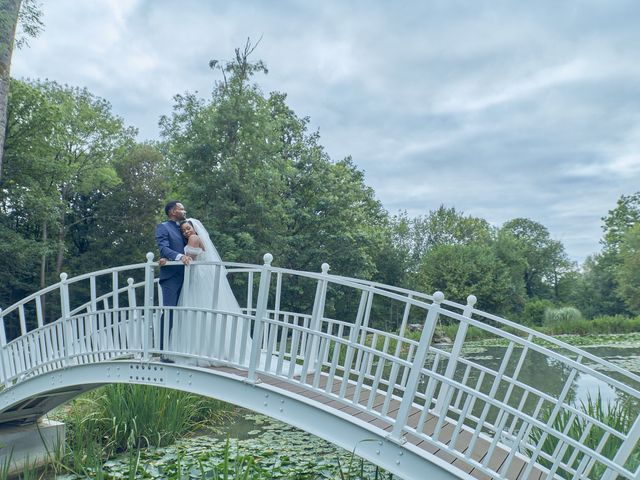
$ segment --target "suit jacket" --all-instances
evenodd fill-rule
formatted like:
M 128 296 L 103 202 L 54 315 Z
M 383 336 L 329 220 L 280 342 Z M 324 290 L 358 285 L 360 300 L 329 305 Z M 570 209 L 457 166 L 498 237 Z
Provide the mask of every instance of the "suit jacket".
M 156 226 L 156 241 L 162 258 L 174 261 L 178 254 L 184 254 L 184 247 L 186 243 L 179 226 L 174 221 L 166 221 Z M 177 266 L 166 266 L 160 268 L 160 282 L 170 279 L 181 284 L 184 276 L 184 265 Z

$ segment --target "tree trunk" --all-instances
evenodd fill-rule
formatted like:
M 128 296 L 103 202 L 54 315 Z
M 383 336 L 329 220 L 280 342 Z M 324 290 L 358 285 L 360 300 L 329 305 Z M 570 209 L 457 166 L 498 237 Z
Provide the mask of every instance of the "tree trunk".
M 46 257 L 47 259 L 46 253 L 43 253 L 41 258 L 40 277 L 40 288 L 42 289 L 46 287 Z M 43 223 L 43 228 L 42 241 L 46 249 L 46 245 L 48 238 L 47 222 L 46 219 Z
M 2 177 L 2 170 L 7 119 L 7 109 L 10 78 L 10 68 L 15 35 L 20 7 L 22 0 L 1 0 L 0 3 L 0 180 Z
M 62 265 L 64 257 L 65 242 L 66 230 L 65 219 L 66 215 L 63 209 L 61 214 L 60 223 L 60 227 L 58 233 L 58 249 L 56 261 L 56 278 L 59 277 L 62 270 Z M 66 198 L 65 194 L 66 188 L 64 186 L 63 191 L 62 198 Z
M 47 258 L 46 251 L 43 253 L 41 258 L 40 279 L 40 288 L 42 289 L 46 287 L 46 262 Z M 43 231 L 42 240 L 44 245 L 46 250 L 46 245 L 48 238 L 48 231 L 47 227 L 48 225 L 46 220 L 44 220 L 43 225 Z M 44 323 L 46 323 L 46 295 L 40 297 L 43 320 Z

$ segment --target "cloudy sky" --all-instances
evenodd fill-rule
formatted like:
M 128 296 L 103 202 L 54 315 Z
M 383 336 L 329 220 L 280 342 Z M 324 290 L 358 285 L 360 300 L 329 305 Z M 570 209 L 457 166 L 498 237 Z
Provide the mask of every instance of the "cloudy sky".
M 248 38 L 263 38 L 254 56 L 267 64 L 270 74 L 258 79 L 263 91 L 286 91 L 290 105 L 299 116 L 310 116 L 312 128 L 320 131 L 321 141 L 334 161 L 350 154 L 390 213 L 406 210 L 410 215 L 423 215 L 443 204 L 486 219 L 497 227 L 510 218 L 527 217 L 546 225 L 554 239 L 562 240 L 570 257 L 578 261 L 599 250 L 602 218 L 621 195 L 640 191 L 640 3 L 635 0 L 536 1 L 410 0 L 402 2 L 321 0 L 316 1 L 126 0 L 50 0 L 43 3 L 45 31 L 27 47 L 13 53 L 12 76 L 47 79 L 82 87 L 112 102 L 114 112 L 140 130 L 140 140 L 158 138 L 158 118 L 170 113 L 174 94 L 196 91 L 207 98 L 218 75 L 207 67 L 210 59 L 227 60 Z

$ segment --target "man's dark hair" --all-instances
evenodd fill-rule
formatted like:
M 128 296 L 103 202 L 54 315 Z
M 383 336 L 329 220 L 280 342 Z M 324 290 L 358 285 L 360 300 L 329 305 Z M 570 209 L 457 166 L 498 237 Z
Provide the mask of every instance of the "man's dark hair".
M 182 203 L 179 201 L 177 199 L 166 204 L 165 209 L 164 207 L 165 213 L 168 216 L 171 210 L 173 210 L 178 203 Z

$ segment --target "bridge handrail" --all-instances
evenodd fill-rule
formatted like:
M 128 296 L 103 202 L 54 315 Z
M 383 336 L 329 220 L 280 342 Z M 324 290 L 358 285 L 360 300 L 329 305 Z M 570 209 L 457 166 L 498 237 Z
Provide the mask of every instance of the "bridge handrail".
M 410 290 L 378 283 L 316 272 L 300 271 L 273 266 L 272 271 L 276 273 L 307 277 L 316 280 L 325 279 L 332 283 L 354 288 L 359 288 L 388 298 L 402 301 L 427 310 L 432 308 L 432 304 L 424 302 L 418 299 L 433 300 L 433 296 Z M 570 365 L 581 365 L 580 370 L 604 380 L 614 381 L 618 387 L 630 393 L 629 387 L 596 371 L 570 359 L 534 342 L 469 317 L 463 316 L 447 309 L 442 309 L 441 314 L 476 327 L 523 346 L 527 345 L 534 350 L 562 361 Z M 472 313 L 527 334 L 535 339 L 539 339 L 583 357 L 634 381 L 640 383 L 640 376 L 619 367 L 588 352 L 556 339 L 550 336 L 495 315 L 473 308 Z M 114 267 L 80 275 L 67 279 L 65 284 L 70 285 L 92 277 L 144 268 L 148 263 L 140 263 L 131 265 Z M 20 306 L 60 287 L 63 282 L 57 283 L 32 294 L 0 312 L 0 319 Z M 194 262 L 194 265 L 215 265 L 245 272 L 259 272 L 260 266 L 234 262 L 218 262 Z M 92 303 L 95 299 L 71 310 L 70 315 L 78 312 Z M 460 310 L 464 307 L 460 304 L 444 300 L 447 304 Z M 118 293 L 126 292 L 129 286 L 119 288 Z M 168 265 L 181 265 L 181 262 L 167 262 Z M 110 297 L 114 292 L 109 292 L 99 298 Z M 144 282 L 137 282 L 134 287 L 144 286 Z M 158 266 L 157 262 L 152 262 L 152 266 Z
M 508 413 L 517 418 L 525 419 L 535 427 L 539 428 L 543 431 L 547 429 L 547 425 L 538 419 L 522 413 L 517 409 L 494 398 L 482 392 L 477 391 L 466 385 L 455 383 L 450 379 L 443 375 L 429 370 L 423 370 L 424 373 L 446 384 L 452 385 L 468 394 L 472 395 L 483 400 L 488 403 L 499 407 Z M 582 443 L 575 439 L 558 430 L 555 434 L 560 437 L 563 441 L 577 449 L 591 455 L 595 454 L 598 460 L 617 471 L 618 473 L 627 474 L 631 473 L 622 466 L 615 463 L 611 460 L 592 450 L 587 447 Z M 448 448 L 446 443 L 438 443 L 439 446 L 444 446 L 451 453 L 455 451 Z M 613 430 L 613 433 L 620 435 L 620 432 Z M 412 429 L 405 425 L 404 429 Z M 624 436 L 621 438 L 628 438 Z
M 615 379 L 603 374 L 588 366 L 574 360 L 569 357 L 559 354 L 553 350 L 546 347 L 527 340 L 522 337 L 470 318 L 451 312 L 447 312 L 446 315 L 459 321 L 463 321 L 520 345 L 556 359 L 583 372 L 595 376 L 603 381 L 615 383 L 618 388 L 624 388 L 626 392 L 640 398 L 638 390 L 631 388 Z M 568 349 L 580 356 L 588 358 L 596 363 L 607 367 L 640 383 L 640 376 L 619 367 L 612 363 L 594 356 L 585 351 L 573 347 Z M 571 347 L 569 344 L 561 344 L 562 348 Z
M 330 282 L 353 288 L 364 287 L 368 291 L 391 299 L 403 301 L 427 310 L 432 308 L 432 304 L 419 300 L 421 298 L 433 302 L 433 296 L 419 292 L 369 281 L 323 273 L 306 271 L 300 271 L 279 267 L 272 267 L 272 272 L 306 277 L 317 280 L 326 279 Z M 558 347 L 587 358 L 593 362 L 640 383 L 640 376 L 633 373 L 577 347 L 573 346 L 555 338 L 504 318 L 473 308 L 472 313 L 509 327 Z M 484 330 L 524 346 L 527 341 L 506 331 L 499 329 L 475 319 L 463 316 L 452 311 L 443 309 L 441 313 L 457 320 L 468 323 Z M 194 265 L 211 265 L 222 266 L 240 272 L 259 272 L 261 266 L 235 262 L 208 261 L 210 262 L 193 262 Z M 67 280 L 68 285 L 73 283 L 95 276 L 144 267 L 145 263 L 116 267 L 77 276 Z M 547 348 L 531 342 L 535 346 L 534 350 L 544 354 L 548 354 L 559 360 L 570 358 L 563 355 L 559 355 Z M 463 310 L 465 306 L 455 302 L 445 300 L 441 303 Z M 50 291 L 60 286 L 61 281 L 46 290 Z M 181 262 L 167 262 L 167 265 L 182 265 Z M 38 296 L 39 291 L 27 298 L 33 299 Z M 136 286 L 144 285 L 144 282 L 139 282 Z M 10 313 L 8 309 L 0 314 Z M 153 262 L 152 266 L 158 266 L 157 262 Z M 24 302 L 17 302 L 13 307 Z M 599 374 L 599 378 L 604 379 L 603 375 Z M 412 297 L 404 297 L 402 293 Z M 591 369 L 590 374 L 597 371 Z
M 442 299 L 439 292 L 431 295 L 373 282 L 328 274 L 328 266 L 324 265 L 321 272 L 310 272 L 270 266 L 270 260 L 262 266 L 230 262 L 193 262 L 192 269 L 204 264 L 224 267 L 230 274 L 247 273 L 247 303 L 240 312 L 188 307 L 167 307 L 154 305 L 154 268 L 158 265 L 149 255 L 146 263 L 115 267 L 68 278 L 28 296 L 0 313 L 0 327 L 4 326 L 4 316 L 18 309 L 22 335 L 7 343 L 0 331 L 0 371 L 3 381 L 20 382 L 20 375 L 42 368 L 42 360 L 59 367 L 62 359 L 38 354 L 38 349 L 45 348 L 39 335 L 49 328 L 66 359 L 103 353 L 118 354 L 127 348 L 148 360 L 150 354 L 158 354 L 158 338 L 149 333 L 160 318 L 159 313 L 168 311 L 207 312 L 234 317 L 233 332 L 243 318 L 242 335 L 246 338 L 252 321 L 256 327 L 248 379 L 252 381 L 260 351 L 275 353 L 290 359 L 303 360 L 303 372 L 317 364 L 310 387 L 316 388 L 319 374 L 336 375 L 349 383 L 357 381 L 356 392 L 363 388 L 383 392 L 386 405 L 391 397 L 402 403 L 393 419 L 385 409 L 377 410 L 354 400 L 352 406 L 395 423 L 391 436 L 398 442 L 402 431 L 412 432 L 430 441 L 429 436 L 406 423 L 409 409 L 424 407 L 439 417 L 438 424 L 460 418 L 460 426 L 477 424 L 478 431 L 473 433 L 474 443 L 481 430 L 496 432 L 491 444 L 515 437 L 516 421 L 524 422 L 517 430 L 517 438 L 530 448 L 533 441 L 526 433 L 536 427 L 565 445 L 589 456 L 587 466 L 575 466 L 575 461 L 552 456 L 534 445 L 532 460 L 546 459 L 556 467 L 588 475 L 595 462 L 613 472 L 630 475 L 624 464 L 632 447 L 626 445 L 623 453 L 610 460 L 602 452 L 602 445 L 592 448 L 552 423 L 560 410 L 585 423 L 589 429 L 599 428 L 607 438 L 636 442 L 640 434 L 640 417 L 632 427 L 610 426 L 574 404 L 568 394 L 582 374 L 602 382 L 618 393 L 640 400 L 640 376 L 579 348 L 525 326 L 475 308 L 475 298 L 466 305 Z M 485 366 L 464 357 L 460 349 L 470 325 L 505 340 L 509 346 L 499 366 Z M 283 276 L 313 279 L 317 286 L 312 315 L 283 310 L 279 306 Z M 529 351 L 563 365 L 560 380 L 561 394 L 554 394 L 559 385 L 553 384 L 544 392 L 545 385 L 527 382 L 520 369 Z M 25 329 L 25 314 L 33 311 L 33 304 L 27 309 L 19 307 L 57 289 L 66 300 L 61 318 L 43 325 L 41 311 L 37 311 L 39 328 Z M 348 321 L 326 317 L 324 307 L 329 285 L 345 288 L 361 301 L 355 320 Z M 401 302 L 405 311 L 399 332 L 388 332 L 369 325 L 373 297 Z M 104 344 L 101 339 L 78 342 L 83 334 L 88 339 L 103 327 L 117 333 L 123 321 L 136 322 L 144 316 L 143 323 L 138 324 L 132 344 Z M 432 344 L 433 332 L 439 316 L 458 322 L 459 328 L 451 352 Z M 68 286 L 91 279 L 91 300 L 71 309 L 68 304 Z M 410 308 L 416 307 L 426 318 L 419 341 L 405 334 Z M 146 280 L 120 287 L 116 273 L 143 268 Z M 113 274 L 112 291 L 96 296 L 96 278 Z M 129 306 L 109 306 L 108 298 L 114 298 L 129 291 Z M 277 275 L 275 308 L 268 308 L 273 289 L 270 275 Z M 257 305 L 253 303 L 254 273 L 260 277 Z M 135 305 L 136 294 L 144 287 L 145 305 Z M 529 394 L 532 401 L 526 411 L 514 407 L 517 401 L 522 405 Z M 277 337 L 281 332 L 292 335 L 294 347 Z M 108 326 L 104 317 L 94 326 L 90 316 L 111 315 Z M 550 405 L 554 406 L 548 421 L 539 412 Z M 381 374 L 381 365 L 392 366 L 391 376 Z M 445 449 L 461 459 L 464 455 L 453 446 Z M 454 378 L 458 365 L 465 370 L 462 380 Z M 466 380 L 470 372 L 478 378 L 475 386 Z M 418 389 L 417 383 L 425 375 L 428 379 L 426 386 Z M 335 400 L 349 403 L 341 389 Z M 473 405 L 478 400 L 481 410 L 469 410 L 469 401 Z M 481 390 L 484 374 L 491 389 Z M 497 388 L 507 388 L 506 396 L 497 395 Z M 486 414 L 495 407 L 498 411 L 495 418 Z M 119 312 L 139 312 L 137 316 L 129 317 Z M 328 290 L 343 296 L 343 288 Z M 485 465 L 474 461 L 488 472 L 492 470 Z M 195 326 L 194 335 L 204 328 Z M 210 354 L 213 350 L 194 350 Z M 101 280 L 100 288 L 110 283 Z M 98 353 L 88 350 L 103 347 Z M 189 357 L 194 352 L 178 353 Z M 511 398 L 512 389 L 519 392 Z
M 594 355 L 586 351 L 546 334 L 496 315 L 474 308 L 470 312 L 485 318 L 509 327 L 535 338 L 549 343 L 557 347 L 585 357 L 594 362 L 640 383 L 640 376 L 622 368 L 608 361 Z M 513 341 L 515 337 L 510 333 L 469 317 L 464 317 L 454 312 L 446 310 L 441 313 L 459 321 L 464 321 L 479 328 L 492 333 L 499 337 L 507 338 Z M 399 287 L 386 285 L 375 282 L 357 279 L 351 280 L 375 288 L 377 287 L 386 290 L 392 290 L 404 293 L 420 298 L 427 298 L 432 300 L 433 296 L 410 290 Z M 456 302 L 445 300 L 441 303 L 462 310 L 465 306 Z M 545 347 L 544 350 L 535 349 L 541 353 L 549 353 L 554 351 Z M 569 358 L 564 356 L 559 356 L 554 353 L 555 358 Z M 525 345 L 522 341 L 516 342 Z

